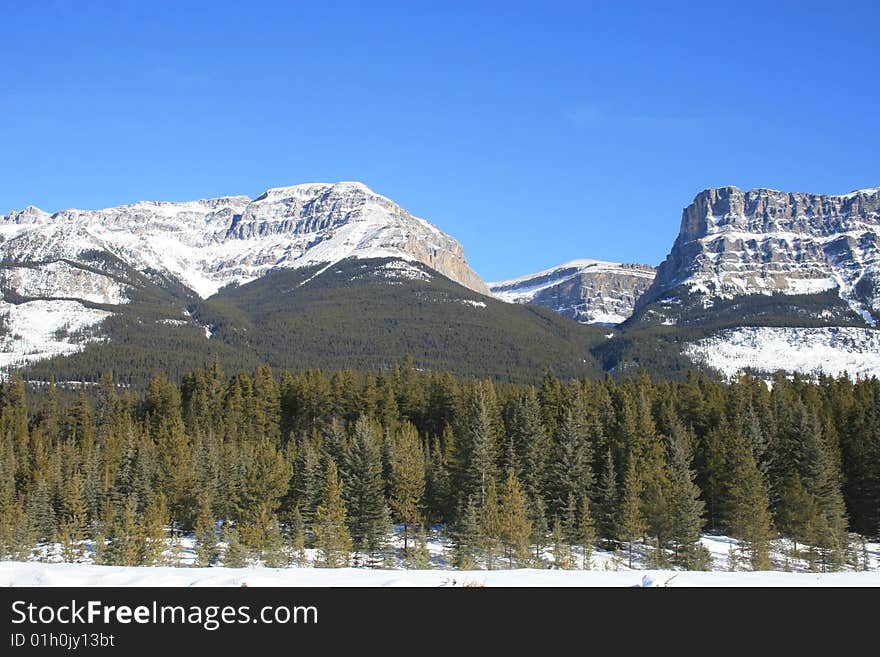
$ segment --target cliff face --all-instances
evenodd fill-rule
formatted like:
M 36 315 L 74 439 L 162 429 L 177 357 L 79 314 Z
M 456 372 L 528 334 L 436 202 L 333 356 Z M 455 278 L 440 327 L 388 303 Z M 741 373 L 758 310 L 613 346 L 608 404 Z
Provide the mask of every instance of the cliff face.
M 428 222 L 414 216 L 360 183 L 347 182 L 332 184 L 308 184 L 271 189 L 254 200 L 240 196 L 178 203 L 146 202 L 95 211 L 65 210 L 51 215 L 31 206 L 0 220 L 0 259 L 34 267 L 63 258 L 80 264 L 82 254 L 98 250 L 110 253 L 135 269 L 160 271 L 175 278 L 204 298 L 226 284 L 249 282 L 273 270 L 336 262 L 348 257 L 398 257 L 419 261 L 467 287 L 484 294 L 490 293 L 484 282 L 468 265 L 460 244 Z
M 654 268 L 646 265 L 633 265 L 590 260 L 576 260 L 545 271 L 509 280 L 489 283 L 490 291 L 499 299 L 516 303 L 527 303 L 543 306 L 582 323 L 620 324 L 631 315 L 637 299 L 650 285 L 654 277 Z
M 732 186 L 702 191 L 683 212 L 679 235 L 650 288 L 637 303 L 640 308 L 663 297 L 680 285 L 704 300 L 754 294 L 803 295 L 835 290 L 848 305 L 871 324 L 880 316 L 880 187 L 840 195 L 822 195 L 784 192 L 762 189 L 744 191 Z

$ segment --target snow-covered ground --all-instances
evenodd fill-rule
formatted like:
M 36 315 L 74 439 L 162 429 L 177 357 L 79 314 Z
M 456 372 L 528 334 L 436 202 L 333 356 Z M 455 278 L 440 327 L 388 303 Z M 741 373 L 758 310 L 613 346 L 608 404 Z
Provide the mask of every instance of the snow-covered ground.
M 757 572 L 750 571 L 735 539 L 720 535 L 704 535 L 701 540 L 711 555 L 713 571 L 704 572 L 649 568 L 645 565 L 650 549 L 642 545 L 633 546 L 633 566 L 629 567 L 627 550 L 612 552 L 598 548 L 593 551 L 589 569 L 584 569 L 580 550 L 575 550 L 569 569 L 555 568 L 552 546 L 542 550 L 539 568 L 510 569 L 505 559 L 497 559 L 493 569 L 465 570 L 451 569 L 449 542 L 436 529 L 430 533 L 426 542 L 430 566 L 425 569 L 405 569 L 399 531 L 391 542 L 392 554 L 384 568 L 352 568 L 330 569 L 313 567 L 316 550 L 306 550 L 305 562 L 282 568 L 269 568 L 253 560 L 248 568 L 197 567 L 193 536 L 185 536 L 166 552 L 166 565 L 154 567 L 98 566 L 90 562 L 90 544 L 79 563 L 61 563 L 61 545 L 44 546 L 27 562 L 0 562 L 0 586 L 240 586 L 244 581 L 250 586 L 606 586 L 880 586 L 880 543 L 856 543 L 854 558 L 858 565 L 847 564 L 841 572 L 811 572 L 805 551 L 793 558 L 791 543 L 781 539 L 772 543 L 771 558 L 774 570 Z
M 745 327 L 723 331 L 687 346 L 685 352 L 693 361 L 711 366 L 730 378 L 747 369 L 771 373 L 779 370 L 817 375 L 821 373 L 834 376 L 847 372 L 852 378 L 880 375 L 880 330 L 852 327 L 794 328 L 783 327 Z
M 397 570 L 294 568 L 278 569 L 262 568 L 122 567 L 67 564 L 0 562 L 0 586 L 101 586 L 114 587 L 137 586 L 181 587 L 204 586 L 241 586 L 342 587 L 464 587 L 468 586 L 485 587 L 531 586 L 546 587 L 632 587 L 636 586 L 701 587 L 781 586 L 792 587 L 819 586 L 880 587 L 880 572 L 796 573 L 770 571 L 762 572 L 703 572 L 658 570 L 588 571 L 535 569 L 462 571 L 448 570 Z
M 93 327 L 109 316 L 110 312 L 88 307 L 78 301 L 68 300 L 37 300 L 19 304 L 11 304 L 0 300 L 0 320 L 8 330 L 0 338 L 0 368 L 12 367 L 60 354 L 68 354 L 82 350 L 89 339 L 78 337 L 71 338 L 71 334 Z

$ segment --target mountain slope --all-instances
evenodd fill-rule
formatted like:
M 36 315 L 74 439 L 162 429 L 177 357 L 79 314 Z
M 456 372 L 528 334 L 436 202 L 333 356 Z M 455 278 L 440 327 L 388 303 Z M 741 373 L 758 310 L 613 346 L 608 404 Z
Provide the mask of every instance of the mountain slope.
M 548 367 L 562 376 L 596 376 L 602 372 L 588 350 L 602 338 L 600 329 L 580 325 L 544 309 L 503 303 L 465 288 L 422 263 L 394 258 L 348 258 L 328 268 L 324 265 L 295 269 L 280 269 L 244 285 L 227 287 L 208 299 L 194 301 L 177 321 L 156 321 L 146 331 L 140 320 L 120 313 L 107 321 L 108 340 L 87 345 L 82 352 L 37 363 L 28 368 L 27 376 L 41 379 L 53 373 L 63 379 L 94 379 L 100 371 L 115 371 L 117 380 L 139 384 L 153 371 L 161 369 L 174 376 L 193 367 L 204 367 L 216 356 L 229 369 L 249 368 L 263 361 L 283 368 L 340 368 L 371 369 L 388 367 L 409 352 L 419 367 L 519 381 L 534 380 Z
M 467 264 L 460 244 L 425 220 L 417 218 L 360 183 L 344 182 L 333 184 L 316 183 L 271 189 L 254 200 L 239 196 L 184 202 L 145 202 L 94 211 L 66 210 L 51 215 L 32 206 L 5 216 L 0 223 L 0 370 L 81 349 L 87 344 L 121 332 L 121 327 L 192 324 L 186 309 L 197 299 L 211 296 L 224 286 L 250 282 L 276 270 L 310 268 L 313 275 L 345 258 L 393 257 L 423 263 L 476 292 L 488 294 L 488 288 Z
M 496 298 L 513 303 L 524 303 L 542 306 L 582 323 L 619 324 L 626 320 L 632 313 L 636 301 L 649 286 L 654 278 L 654 268 L 644 265 L 613 263 L 595 260 L 582 259 L 572 261 L 544 271 L 512 279 L 489 283 L 489 289 Z
M 679 235 L 650 288 L 638 300 L 633 316 L 622 326 L 626 335 L 596 347 L 595 354 L 608 367 L 630 367 L 648 360 L 661 369 L 680 369 L 694 363 L 710 367 L 731 376 L 740 371 L 767 372 L 779 369 L 814 374 L 880 374 L 880 364 L 875 356 L 878 332 L 874 328 L 880 313 L 880 187 L 838 195 L 790 193 L 764 189 L 744 191 L 732 186 L 702 191 L 683 212 Z

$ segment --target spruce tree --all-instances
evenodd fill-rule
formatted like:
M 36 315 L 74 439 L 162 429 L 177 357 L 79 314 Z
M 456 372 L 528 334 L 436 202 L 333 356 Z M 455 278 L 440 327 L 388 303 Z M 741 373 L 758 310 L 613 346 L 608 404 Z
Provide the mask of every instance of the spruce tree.
M 273 520 L 269 525 L 261 555 L 262 559 L 267 567 L 272 568 L 281 568 L 289 564 L 290 559 L 287 553 L 286 548 L 285 538 L 281 528 L 277 520 Z
M 581 545 L 582 553 L 582 569 L 591 569 L 593 545 L 597 538 L 597 534 L 592 514 L 588 496 L 582 500 L 576 541 Z
M 475 568 L 480 554 L 482 542 L 479 508 L 474 497 L 470 497 L 467 502 L 457 514 L 458 519 L 453 529 L 453 556 L 455 566 L 462 570 L 470 570 Z
M 206 491 L 198 495 L 198 511 L 194 528 L 195 536 L 195 547 L 197 563 L 200 566 L 211 566 L 216 562 L 219 553 L 217 545 L 216 528 L 216 520 L 213 512 L 211 496 Z
M 54 541 L 56 530 L 56 516 L 51 493 L 48 484 L 40 479 L 28 497 L 26 512 L 29 525 L 36 540 L 48 542 Z
M 343 497 L 342 484 L 339 478 L 336 465 L 332 460 L 328 462 L 325 478 L 325 489 L 315 514 L 315 522 L 313 528 L 315 543 L 318 553 L 316 565 L 324 567 L 344 567 L 348 565 L 352 546 L 352 542 L 346 522 L 347 513 Z
M 627 545 L 628 566 L 632 568 L 633 545 L 638 540 L 643 537 L 646 527 L 641 511 L 641 496 L 643 484 L 637 459 L 630 455 L 624 480 L 624 486 L 619 513 L 618 535 Z
M 402 424 L 394 436 L 392 454 L 389 503 L 403 525 L 404 543 L 404 553 L 408 548 L 408 534 L 410 529 L 422 520 L 422 502 L 424 497 L 426 484 L 425 473 L 425 456 L 417 431 L 413 425 L 409 422 Z
M 515 560 L 518 565 L 524 565 L 529 557 L 529 541 L 531 533 L 531 523 L 529 522 L 525 495 L 513 468 L 509 468 L 501 492 L 501 506 L 499 522 L 501 542 L 510 567 L 512 568 Z
M 307 565 L 306 550 L 306 537 L 305 524 L 298 506 L 294 510 L 289 531 L 290 543 L 290 547 L 294 563 L 300 567 Z
M 585 497 L 591 495 L 593 491 L 592 449 L 585 424 L 569 403 L 564 409 L 562 418 L 559 424 L 558 438 L 549 470 L 550 478 L 549 488 L 552 492 L 551 512 L 562 514 L 568 502 L 569 496 L 573 496 L 578 503 Z M 594 433 L 600 431 L 596 425 Z
M 566 538 L 563 528 L 563 524 L 558 515 L 554 516 L 552 536 L 551 540 L 553 547 L 553 551 L 554 563 L 557 568 L 566 570 L 571 568 L 571 552 L 570 545 Z
M 151 503 L 147 508 L 144 515 L 144 535 L 145 541 L 143 562 L 147 565 L 161 565 L 164 561 L 165 552 L 167 548 L 166 539 L 166 526 L 169 521 L 169 513 L 164 494 L 160 493 L 155 495 Z
M 416 533 L 413 548 L 407 552 L 405 564 L 406 568 L 410 569 L 421 570 L 429 569 L 431 566 L 431 560 L 430 553 L 428 549 L 426 535 L 423 529 Z
M 493 570 L 500 548 L 502 526 L 496 486 L 494 479 L 489 479 L 486 486 L 485 499 L 480 510 L 480 533 L 482 540 L 481 551 L 485 560 L 487 569 Z
M 540 567 L 542 563 L 542 554 L 547 541 L 548 527 L 546 511 L 546 507 L 542 497 L 537 497 L 529 500 L 529 519 L 532 530 L 531 541 L 534 547 L 534 561 L 536 566 Z
M 517 402 L 511 428 L 512 438 L 518 454 L 521 468 L 524 492 L 531 498 L 543 497 L 545 492 L 547 469 L 550 461 L 551 445 L 549 436 L 543 424 L 542 416 L 535 389 L 529 385 Z
M 362 415 L 356 423 L 353 436 L 346 454 L 344 476 L 345 505 L 349 529 L 355 550 L 374 558 L 384 545 L 388 531 L 388 518 L 386 514 L 382 461 L 376 428 L 372 420 Z
M 700 498 L 700 491 L 695 482 L 695 474 L 691 467 L 690 439 L 681 425 L 674 425 L 669 447 L 671 491 L 670 509 L 672 515 L 670 525 L 674 553 L 673 563 L 688 570 L 703 569 L 707 564 L 707 552 L 700 542 L 705 504 Z
M 490 407 L 491 402 L 482 385 L 478 384 L 471 401 L 464 431 L 464 439 L 459 447 L 463 453 L 460 463 L 464 468 L 461 478 L 460 490 L 464 500 L 473 495 L 479 505 L 484 505 L 487 498 L 487 487 L 494 478 L 496 473 L 497 441 L 496 428 Z
M 738 434 L 734 434 L 731 446 L 730 467 L 730 482 L 727 492 L 730 510 L 728 522 L 734 537 L 738 538 L 749 556 L 750 563 L 753 570 L 766 570 L 770 568 L 769 549 L 769 541 L 771 537 L 771 517 L 769 509 L 769 500 L 760 471 L 747 442 Z
M 241 541 L 238 530 L 234 527 L 225 527 L 225 537 L 227 545 L 223 559 L 223 566 L 229 568 L 242 568 L 247 566 L 248 553 L 247 549 Z
M 604 539 L 610 547 L 618 537 L 617 529 L 618 499 L 617 481 L 614 461 L 611 449 L 609 448 L 605 452 L 604 464 L 597 492 L 598 506 L 598 515 L 597 530 L 599 537 Z

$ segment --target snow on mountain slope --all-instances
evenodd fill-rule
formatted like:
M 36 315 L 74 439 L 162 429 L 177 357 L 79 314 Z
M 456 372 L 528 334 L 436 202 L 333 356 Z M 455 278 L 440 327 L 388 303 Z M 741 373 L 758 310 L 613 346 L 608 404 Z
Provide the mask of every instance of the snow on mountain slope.
M 102 304 L 122 304 L 128 302 L 127 286 L 108 276 L 86 269 L 73 266 L 64 261 L 53 261 L 37 267 L 19 267 L 13 266 L 0 268 L 0 288 L 13 291 L 17 294 L 26 297 L 57 298 L 75 298 Z
M 111 314 L 107 311 L 90 308 L 77 301 L 69 300 L 38 300 L 15 304 L 0 300 L 0 324 L 5 330 L 0 333 L 0 368 L 4 369 L 61 354 L 73 353 L 82 349 L 86 343 L 94 340 L 92 336 L 76 334 L 94 326 Z
M 709 337 L 687 345 L 684 352 L 693 360 L 718 370 L 728 377 L 733 377 L 744 371 L 771 373 L 779 370 L 804 374 L 837 376 L 845 372 L 851 377 L 880 376 L 880 331 L 855 327 L 796 328 L 785 327 L 745 327 L 723 330 Z
M 0 317 L 5 318 L 0 363 L 8 365 L 78 350 L 83 343 L 58 330 L 68 324 L 77 330 L 93 326 L 108 316 L 77 301 L 115 305 L 128 304 L 132 291 L 127 271 L 145 272 L 150 280 L 176 280 L 204 299 L 228 284 L 250 282 L 276 269 L 323 265 L 319 273 L 342 259 L 388 257 L 424 265 L 477 292 L 488 295 L 488 287 L 467 264 L 461 245 L 425 220 L 413 216 L 388 199 L 353 181 L 333 184 L 317 183 L 270 189 L 256 199 L 236 196 L 185 202 L 143 202 L 94 211 L 70 209 L 50 214 L 32 206 L 0 218 L 0 286 L 3 300 Z M 399 265 L 385 277 L 431 276 L 426 272 Z
M 870 325 L 880 316 L 880 188 L 865 189 L 841 195 L 790 193 L 767 189 L 741 190 L 734 186 L 702 191 L 683 212 L 680 232 L 668 256 L 658 269 L 655 281 L 637 305 L 644 306 L 660 298 L 678 286 L 685 286 L 709 304 L 712 299 L 754 294 L 809 294 L 836 288 L 841 298 Z
M 617 324 L 626 320 L 632 312 L 637 299 L 650 285 L 654 277 L 654 268 L 644 265 L 633 265 L 585 259 L 571 261 L 544 271 L 511 279 L 489 283 L 489 289 L 496 298 L 513 303 L 527 303 L 543 306 L 583 323 Z
M 254 200 L 241 196 L 186 202 L 144 202 L 96 211 L 66 210 L 50 215 L 32 207 L 5 217 L 0 230 L 0 258 L 25 263 L 63 258 L 75 260 L 90 250 L 106 250 L 137 270 L 151 269 L 169 273 L 202 297 L 210 296 L 225 284 L 249 282 L 277 268 L 333 263 L 348 257 L 395 257 L 419 261 L 477 292 L 489 293 L 483 282 L 468 266 L 460 244 L 424 220 L 415 217 L 361 183 L 343 182 L 334 184 L 315 183 L 271 189 Z

